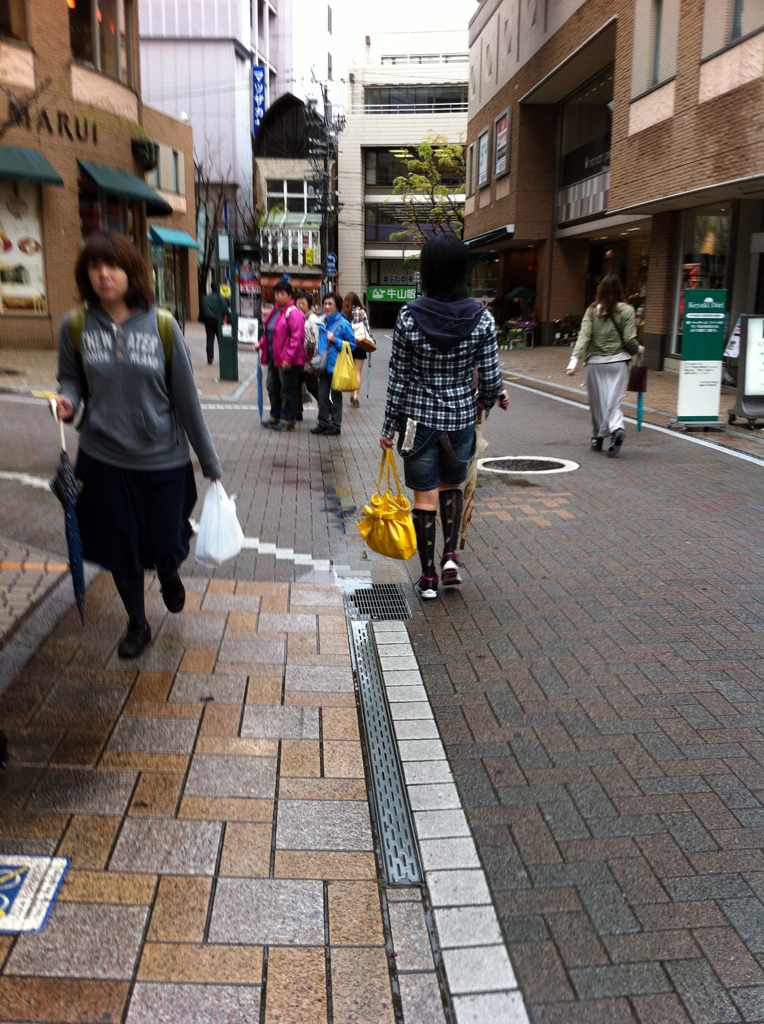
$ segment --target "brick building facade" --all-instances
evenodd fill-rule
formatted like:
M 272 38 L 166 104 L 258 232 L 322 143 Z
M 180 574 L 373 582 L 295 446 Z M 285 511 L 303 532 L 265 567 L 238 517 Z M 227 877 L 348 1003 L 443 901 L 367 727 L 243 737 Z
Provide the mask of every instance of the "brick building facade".
M 76 4 L 59 0 L 12 0 L 0 6 L 0 245 L 0 347 L 54 348 L 61 316 L 78 301 L 72 270 L 85 235 L 95 227 L 121 229 L 131 236 L 153 268 L 157 301 L 183 316 L 197 316 L 192 133 L 189 125 L 142 105 L 135 6 L 130 0 L 78 0 Z
M 682 295 L 686 286 L 727 288 L 727 308 L 732 325 L 739 313 L 764 310 L 764 284 L 758 267 L 763 246 L 764 138 L 761 127 L 764 92 L 764 4 L 757 0 L 484 0 L 471 20 L 466 239 L 472 252 L 493 253 L 498 264 L 497 307 L 500 318 L 515 312 L 501 301 L 518 284 L 535 290 L 535 311 L 544 341 L 551 342 L 567 314 L 582 313 L 603 274 L 618 273 L 641 317 L 650 366 L 672 366 L 681 351 Z

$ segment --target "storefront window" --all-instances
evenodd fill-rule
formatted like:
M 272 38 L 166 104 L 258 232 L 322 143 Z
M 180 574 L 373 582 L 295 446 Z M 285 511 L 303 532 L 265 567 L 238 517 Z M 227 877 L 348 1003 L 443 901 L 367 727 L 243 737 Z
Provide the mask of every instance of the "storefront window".
M 0 0 L 0 37 L 13 39 L 26 43 L 26 28 L 24 6 L 24 0 Z
M 561 174 L 561 186 L 565 187 L 587 178 L 609 168 L 613 101 L 613 66 L 610 65 L 562 104 L 563 129 L 562 133 Z
M 730 287 L 730 240 L 732 220 L 732 207 L 730 203 L 723 205 L 702 207 L 685 211 L 682 250 L 681 276 L 678 286 L 679 293 L 675 305 L 676 319 L 672 348 L 672 354 L 681 354 L 681 339 L 684 308 L 684 292 L 689 289 L 725 289 Z
M 70 44 L 73 58 L 90 66 L 127 84 L 132 84 L 132 50 L 131 43 L 132 21 L 132 0 L 77 0 L 73 3 L 69 0 Z
M 37 186 L 23 182 L 0 181 L 0 309 L 2 313 L 47 313 L 43 244 L 40 210 L 40 192 Z

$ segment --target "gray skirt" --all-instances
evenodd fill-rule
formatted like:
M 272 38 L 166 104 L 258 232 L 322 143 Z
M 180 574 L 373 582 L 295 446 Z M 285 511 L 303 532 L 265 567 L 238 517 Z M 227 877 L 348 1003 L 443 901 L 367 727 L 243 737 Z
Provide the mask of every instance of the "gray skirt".
M 616 430 L 624 428 L 624 417 L 620 407 L 627 389 L 629 358 L 615 362 L 605 363 L 596 363 L 590 362 L 586 364 L 586 380 L 592 424 L 592 437 L 605 438 L 613 435 Z

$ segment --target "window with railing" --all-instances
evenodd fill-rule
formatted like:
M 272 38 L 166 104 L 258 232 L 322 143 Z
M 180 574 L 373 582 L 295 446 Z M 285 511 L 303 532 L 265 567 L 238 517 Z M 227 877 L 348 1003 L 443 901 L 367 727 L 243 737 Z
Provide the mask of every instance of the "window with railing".
M 364 98 L 365 112 L 385 114 L 416 113 L 445 113 L 467 111 L 467 83 L 443 86 L 428 85 L 366 88 Z
M 132 38 L 133 26 L 133 0 L 66 0 L 69 10 L 70 48 L 75 60 L 130 86 L 134 83 Z
M 399 242 L 403 240 L 390 237 L 396 233 L 412 231 L 412 238 L 416 231 L 410 227 L 412 219 L 410 210 L 403 203 L 391 204 L 366 205 L 364 213 L 365 229 L 365 241 L 370 242 Z M 426 214 L 420 206 L 420 231 L 427 237 L 448 229 L 443 227 L 426 223 Z
M 415 65 L 469 63 L 469 53 L 427 54 L 390 54 L 381 56 L 381 65 Z
M 0 37 L 25 42 L 27 41 L 26 31 L 25 0 L 0 0 Z

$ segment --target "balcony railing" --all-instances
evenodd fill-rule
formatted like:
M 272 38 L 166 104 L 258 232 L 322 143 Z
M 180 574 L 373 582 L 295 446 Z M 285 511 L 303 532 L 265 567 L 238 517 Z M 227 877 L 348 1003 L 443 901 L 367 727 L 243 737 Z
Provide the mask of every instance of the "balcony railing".
M 283 227 L 263 228 L 260 233 L 261 263 L 289 267 L 304 267 L 321 264 L 320 240 L 320 231 L 308 229 L 291 229 Z
M 412 114 L 416 115 L 429 114 L 443 114 L 466 113 L 468 109 L 468 103 L 464 101 L 449 103 L 430 103 L 418 104 L 414 103 L 384 104 L 361 103 L 352 105 L 351 110 L 353 114 L 389 115 Z

